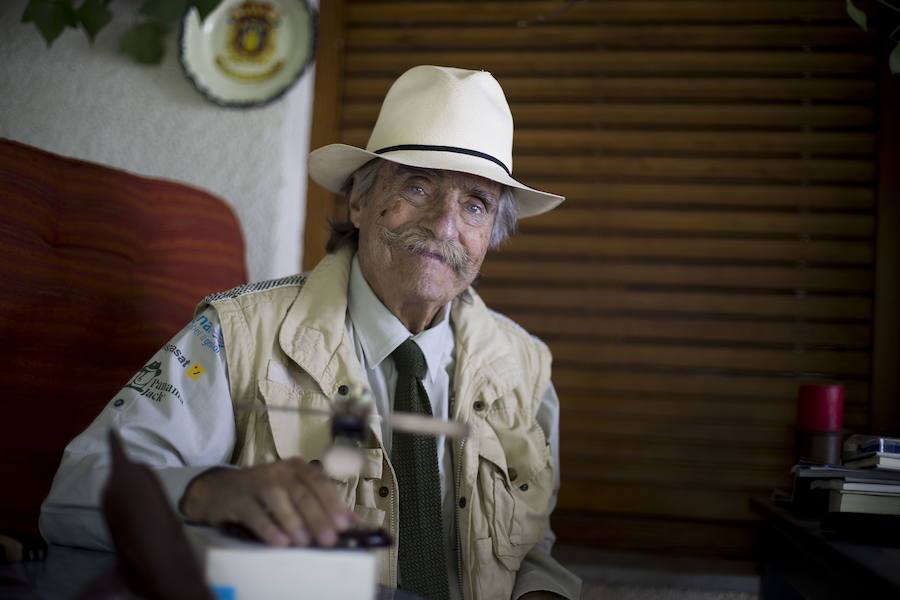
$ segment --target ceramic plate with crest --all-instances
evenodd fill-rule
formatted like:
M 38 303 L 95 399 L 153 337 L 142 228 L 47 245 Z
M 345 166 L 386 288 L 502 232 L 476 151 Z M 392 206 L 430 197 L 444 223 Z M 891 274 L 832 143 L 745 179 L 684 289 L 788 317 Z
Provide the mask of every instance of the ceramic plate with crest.
M 193 7 L 183 19 L 180 43 L 180 57 L 185 73 L 197 89 L 211 101 L 222 106 L 241 107 L 261 106 L 277 99 L 298 81 L 314 58 L 316 13 L 306 0 L 222 0 L 221 4 L 201 23 L 197 10 Z

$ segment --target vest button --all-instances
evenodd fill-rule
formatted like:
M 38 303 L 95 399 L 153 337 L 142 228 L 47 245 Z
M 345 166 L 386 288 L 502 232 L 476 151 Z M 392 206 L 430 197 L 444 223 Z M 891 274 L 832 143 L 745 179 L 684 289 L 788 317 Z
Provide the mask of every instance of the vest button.
M 343 384 L 338 387 L 338 394 L 342 396 L 346 396 L 349 392 L 349 387 Z
M 530 488 L 529 487 L 528 483 L 524 483 L 518 487 L 522 491 L 526 491 Z
M 389 494 L 389 488 L 386 486 L 382 486 L 379 490 L 379 495 L 383 498 L 388 496 Z
M 509 468 L 508 473 L 510 481 L 515 481 L 517 478 L 517 472 L 515 468 Z
M 117 398 L 113 403 L 114 406 L 118 408 L 119 407 L 120 407 L 124 404 L 124 400 L 120 398 Z
M 479 400 L 473 403 L 473 407 L 475 411 L 480 411 L 484 409 L 484 402 L 483 402 Z
M 461 497 L 459 500 L 459 507 L 463 509 L 466 507 L 466 499 L 465 497 Z

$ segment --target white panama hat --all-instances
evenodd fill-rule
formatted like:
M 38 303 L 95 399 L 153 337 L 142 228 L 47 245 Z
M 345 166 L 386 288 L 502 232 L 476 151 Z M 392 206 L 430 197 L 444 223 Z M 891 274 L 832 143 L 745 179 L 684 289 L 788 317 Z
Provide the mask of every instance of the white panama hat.
M 563 201 L 564 197 L 533 189 L 512 178 L 513 120 L 506 98 L 498 82 L 487 72 L 435 66 L 417 66 L 408 70 L 395 81 L 386 96 L 365 150 L 344 144 L 331 144 L 313 151 L 308 158 L 309 173 L 313 180 L 331 192 L 339 192 L 352 173 L 372 159 L 379 158 L 414 167 L 459 171 L 484 177 L 510 187 L 519 205 L 519 217 L 529 217 L 549 211 Z

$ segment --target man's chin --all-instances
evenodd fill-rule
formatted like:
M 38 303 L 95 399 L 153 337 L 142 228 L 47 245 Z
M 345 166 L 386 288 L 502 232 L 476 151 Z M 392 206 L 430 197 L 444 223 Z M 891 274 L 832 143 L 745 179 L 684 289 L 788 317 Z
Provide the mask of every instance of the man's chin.
M 401 274 L 396 284 L 409 295 L 423 302 L 444 304 L 451 300 L 464 290 L 468 288 L 474 278 L 459 273 L 439 257 L 408 252 L 404 256 L 404 263 L 395 263 Z
M 463 290 L 469 286 L 455 280 L 449 281 L 443 278 L 437 279 L 433 279 L 424 274 L 419 277 L 403 282 L 407 295 L 419 302 L 442 305 L 448 303 Z

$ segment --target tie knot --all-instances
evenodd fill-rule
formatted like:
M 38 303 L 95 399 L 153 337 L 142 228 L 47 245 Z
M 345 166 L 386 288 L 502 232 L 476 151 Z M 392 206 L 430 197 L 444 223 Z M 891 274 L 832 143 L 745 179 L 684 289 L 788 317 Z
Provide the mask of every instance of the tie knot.
M 391 353 L 398 371 L 401 375 L 412 376 L 419 380 L 423 379 L 427 371 L 427 364 L 424 355 L 419 347 L 412 338 L 408 338 Z

